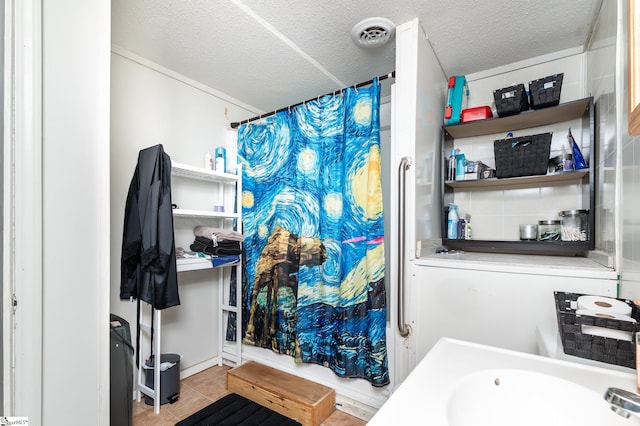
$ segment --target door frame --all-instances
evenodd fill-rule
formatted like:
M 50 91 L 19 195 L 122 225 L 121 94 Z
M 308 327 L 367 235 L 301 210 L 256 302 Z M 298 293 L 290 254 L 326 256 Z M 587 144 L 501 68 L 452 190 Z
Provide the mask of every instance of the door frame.
M 42 7 L 41 0 L 5 0 L 4 75 L 4 112 L 3 175 L 4 179 L 3 198 L 3 393 L 4 416 L 28 416 L 32 424 L 42 424 L 42 250 Z

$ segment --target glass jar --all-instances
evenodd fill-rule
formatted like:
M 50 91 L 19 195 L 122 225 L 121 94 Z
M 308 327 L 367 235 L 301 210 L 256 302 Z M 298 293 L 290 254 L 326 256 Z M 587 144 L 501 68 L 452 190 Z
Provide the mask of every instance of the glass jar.
M 538 241 L 557 241 L 561 239 L 561 220 L 542 220 L 538 222 Z
M 588 237 L 588 218 L 589 210 L 568 210 L 559 212 L 562 224 L 561 231 L 561 237 L 562 241 L 587 241 Z

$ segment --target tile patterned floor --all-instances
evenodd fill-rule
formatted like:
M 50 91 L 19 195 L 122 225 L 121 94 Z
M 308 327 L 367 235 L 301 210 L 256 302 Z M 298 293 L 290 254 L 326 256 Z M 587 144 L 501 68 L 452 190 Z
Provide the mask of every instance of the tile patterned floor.
M 176 403 L 162 405 L 158 415 L 154 414 L 152 406 L 146 405 L 143 397 L 139 403 L 134 400 L 133 409 L 133 426 L 171 426 L 229 393 L 226 389 L 226 373 L 229 368 L 224 366 L 220 367 L 215 366 L 182 380 L 180 386 L 180 398 Z M 365 426 L 366 422 L 336 409 L 320 426 Z

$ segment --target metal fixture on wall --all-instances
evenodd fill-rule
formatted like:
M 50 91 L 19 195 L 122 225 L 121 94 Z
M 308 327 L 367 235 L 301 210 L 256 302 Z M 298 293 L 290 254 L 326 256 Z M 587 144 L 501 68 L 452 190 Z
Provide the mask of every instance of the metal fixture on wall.
M 405 209 L 406 173 L 411 166 L 412 162 L 410 157 L 403 157 L 400 163 L 399 172 L 399 189 L 398 187 L 399 206 L 398 213 L 399 217 L 398 232 L 398 313 L 397 324 L 398 330 L 401 336 L 406 338 L 410 335 L 412 330 L 410 325 L 406 324 L 404 318 L 404 275 L 405 253 Z

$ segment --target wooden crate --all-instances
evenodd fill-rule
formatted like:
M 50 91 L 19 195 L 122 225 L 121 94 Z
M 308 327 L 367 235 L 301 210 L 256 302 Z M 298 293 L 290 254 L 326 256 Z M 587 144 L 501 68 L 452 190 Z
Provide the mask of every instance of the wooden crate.
M 311 381 L 258 363 L 252 360 L 228 371 L 227 376 L 227 389 L 299 422 L 305 426 L 317 426 L 329 416 L 335 409 L 335 390 L 331 388 Z

